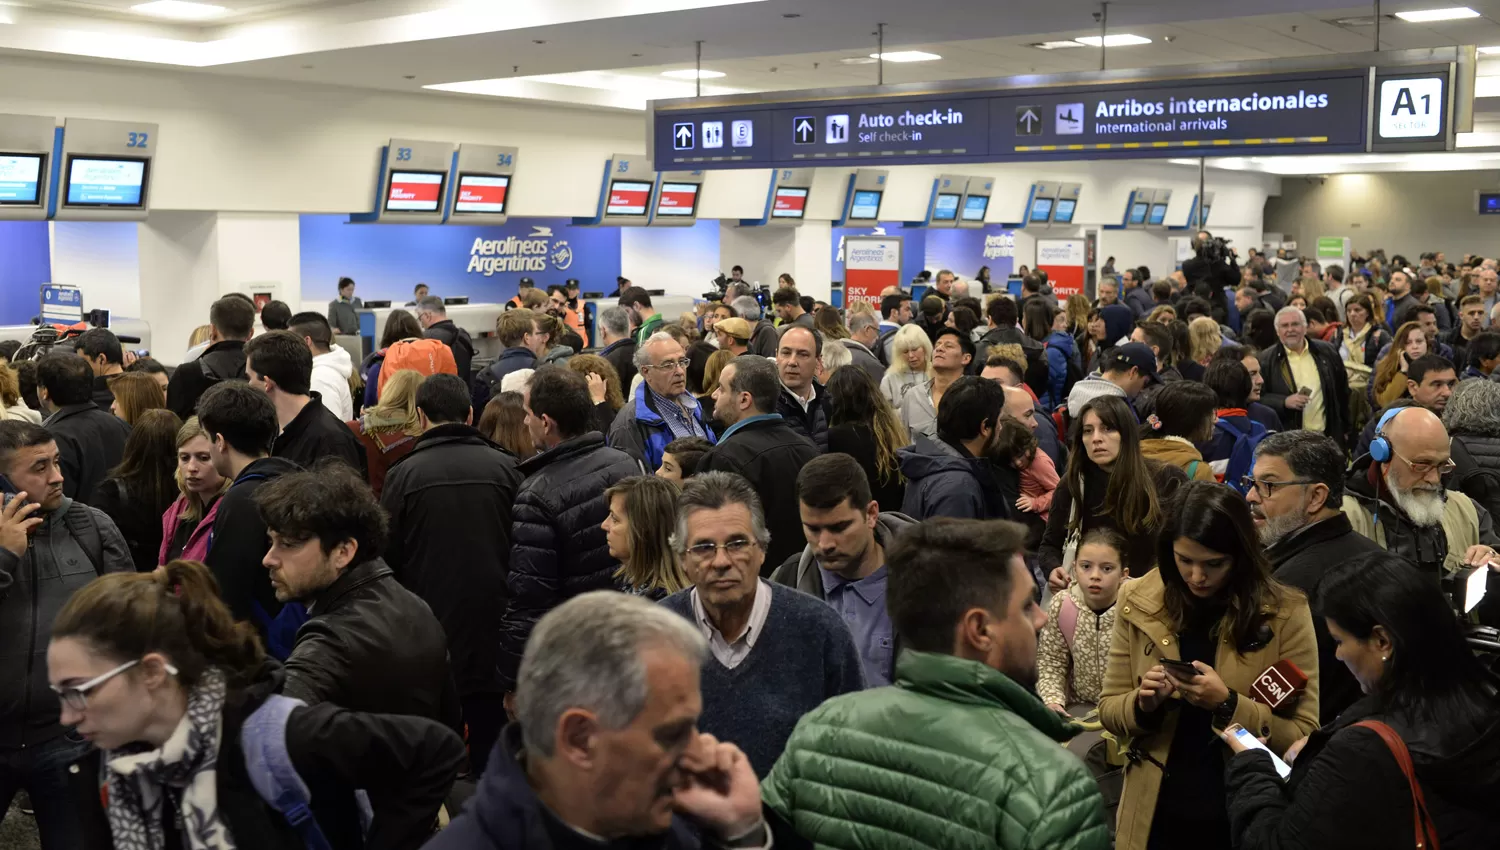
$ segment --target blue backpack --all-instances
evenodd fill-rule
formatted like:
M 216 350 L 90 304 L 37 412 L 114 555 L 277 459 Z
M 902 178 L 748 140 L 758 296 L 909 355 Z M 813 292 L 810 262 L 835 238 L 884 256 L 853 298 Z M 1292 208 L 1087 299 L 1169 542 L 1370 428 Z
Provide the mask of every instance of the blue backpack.
M 1241 482 L 1243 478 L 1250 475 L 1253 467 L 1255 450 L 1258 445 L 1269 433 L 1268 429 L 1260 423 L 1250 419 L 1249 433 L 1243 432 L 1220 417 L 1215 423 L 1215 431 L 1230 436 L 1234 441 L 1225 472 L 1224 482 L 1243 496 L 1247 493 Z
M 297 772 L 287 749 L 286 726 L 291 713 L 306 704 L 299 699 L 273 694 L 244 720 L 240 735 L 241 745 L 248 777 L 259 796 L 283 815 L 301 839 L 307 850 L 331 850 L 331 846 L 310 809 L 311 793 Z M 368 798 L 361 792 L 356 792 L 361 810 L 363 825 L 367 832 L 371 819 Z

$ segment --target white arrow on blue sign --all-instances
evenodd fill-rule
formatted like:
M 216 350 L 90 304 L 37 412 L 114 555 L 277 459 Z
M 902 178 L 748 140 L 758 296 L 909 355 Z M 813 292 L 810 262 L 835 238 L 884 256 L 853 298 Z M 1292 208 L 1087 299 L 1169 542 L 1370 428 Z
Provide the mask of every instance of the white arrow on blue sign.
M 689 150 L 693 148 L 695 135 L 693 122 L 674 124 L 673 134 L 674 150 Z
M 807 116 L 794 117 L 794 144 L 814 144 L 816 139 L 814 118 Z

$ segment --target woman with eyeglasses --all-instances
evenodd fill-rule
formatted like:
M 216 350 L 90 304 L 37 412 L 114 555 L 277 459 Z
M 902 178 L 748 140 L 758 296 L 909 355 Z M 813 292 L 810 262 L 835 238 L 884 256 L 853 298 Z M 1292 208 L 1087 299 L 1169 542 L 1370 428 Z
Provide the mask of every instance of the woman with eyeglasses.
M 368 832 L 384 848 L 418 848 L 430 835 L 438 810 L 463 762 L 463 743 L 442 724 L 416 717 L 354 713 L 330 704 L 306 706 L 281 702 L 282 668 L 265 656 L 252 625 L 233 620 L 207 567 L 195 562 L 175 561 L 153 572 L 103 575 L 75 593 L 54 620 L 47 659 L 50 686 L 61 704 L 61 722 L 98 747 L 73 769 L 76 812 L 89 839 L 77 850 L 296 850 L 315 846 L 310 831 L 318 831 L 332 850 L 376 846 L 365 841 L 355 788 L 366 790 L 374 813 Z M 291 764 L 310 793 L 312 820 L 296 826 L 256 791 L 246 757 L 282 736 Z M 269 731 L 253 731 L 277 711 L 290 707 L 284 722 L 268 722 Z
M 1158 569 L 1122 587 L 1117 602 L 1119 612 L 1099 706 L 1104 729 L 1131 743 L 1117 825 L 1116 846 L 1120 850 L 1230 850 L 1233 844 L 1224 792 L 1226 750 L 1214 735 L 1238 723 L 1279 754 L 1318 727 L 1318 655 L 1311 613 L 1305 595 L 1272 580 L 1247 503 L 1229 488 L 1208 482 L 1191 482 L 1179 491 L 1166 512 L 1157 543 Z M 1281 661 L 1290 661 L 1310 677 L 1304 693 L 1273 710 L 1253 695 L 1252 687 L 1266 670 Z
M 1307 739 L 1292 761 L 1291 773 L 1283 782 L 1269 756 L 1226 739 L 1232 752 L 1226 779 L 1229 815 L 1239 850 L 1354 848 L 1403 850 L 1426 845 L 1444 850 L 1493 850 L 1500 838 L 1500 684 L 1467 644 L 1457 616 L 1436 584 L 1400 557 L 1379 551 L 1332 565 L 1318 586 L 1317 607 L 1335 641 L 1337 656 L 1358 681 L 1365 696 Z M 1397 760 L 1399 751 L 1407 751 L 1414 769 L 1409 777 Z M 1421 789 L 1425 818 L 1412 803 L 1415 789 Z M 1375 723 L 1385 727 L 1395 738 L 1388 743 Z

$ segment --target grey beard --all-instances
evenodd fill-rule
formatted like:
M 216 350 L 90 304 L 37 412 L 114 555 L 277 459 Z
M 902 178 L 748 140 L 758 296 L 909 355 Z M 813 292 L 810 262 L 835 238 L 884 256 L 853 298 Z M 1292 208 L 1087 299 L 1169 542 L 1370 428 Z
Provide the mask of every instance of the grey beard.
M 1304 526 L 1305 513 L 1299 512 L 1276 517 L 1267 517 L 1264 525 L 1258 529 L 1258 536 L 1263 546 L 1270 547 Z
M 1446 506 L 1442 492 L 1406 490 L 1400 489 L 1388 473 L 1385 477 L 1385 482 L 1397 506 L 1413 524 L 1423 528 L 1440 525 Z

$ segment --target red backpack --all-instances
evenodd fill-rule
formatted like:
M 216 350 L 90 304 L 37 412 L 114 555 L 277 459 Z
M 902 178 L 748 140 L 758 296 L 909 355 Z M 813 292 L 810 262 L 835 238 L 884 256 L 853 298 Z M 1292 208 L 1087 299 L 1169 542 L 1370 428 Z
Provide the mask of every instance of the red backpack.
M 458 375 L 455 357 L 447 345 L 437 339 L 411 338 L 396 342 L 386 350 L 377 388 L 377 396 L 382 393 L 390 377 L 400 370 L 414 370 L 426 376 L 440 373 Z

